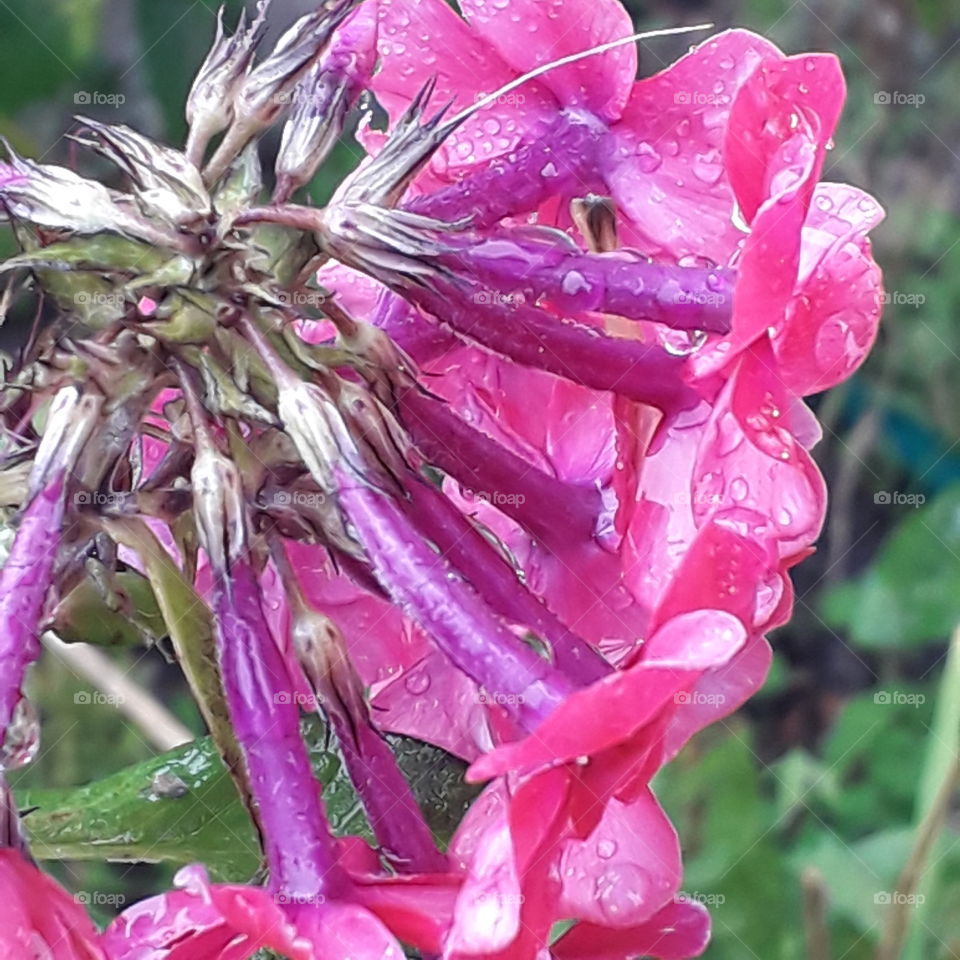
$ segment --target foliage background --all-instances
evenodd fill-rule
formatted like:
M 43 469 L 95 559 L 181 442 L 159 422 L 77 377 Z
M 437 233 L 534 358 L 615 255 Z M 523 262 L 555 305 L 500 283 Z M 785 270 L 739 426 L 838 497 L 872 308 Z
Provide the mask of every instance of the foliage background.
M 789 52 L 824 48 L 842 58 L 850 97 L 824 177 L 868 187 L 888 208 L 888 220 L 873 234 L 877 258 L 885 269 L 888 300 L 880 343 L 864 369 L 847 385 L 814 402 L 826 432 L 816 453 L 832 492 L 829 517 L 818 553 L 798 569 L 796 618 L 775 637 L 776 661 L 769 683 L 747 709 L 699 738 L 661 778 L 660 792 L 685 841 L 688 895 L 710 903 L 716 924 L 710 960 L 856 960 L 876 956 L 890 923 L 910 924 L 905 956 L 913 960 L 960 958 L 960 828 L 953 768 L 958 742 L 960 651 L 947 666 L 949 638 L 960 621 L 960 231 L 960 57 L 960 5 L 936 0 L 713 0 L 630 1 L 628 7 L 642 28 L 702 22 L 746 26 L 771 37 Z M 212 36 L 214 0 L 0 0 L 0 130 L 21 153 L 69 164 L 72 144 L 63 137 L 75 112 L 127 123 L 174 143 L 183 139 L 183 96 Z M 21 785 L 68 786 L 105 775 L 155 753 L 140 731 L 119 721 L 113 705 L 84 702 L 85 683 L 49 656 L 32 678 L 45 730 L 38 760 L 18 777 Z M 67 863 L 56 865 L 61 878 L 104 919 L 115 908 L 168 882 L 164 868 Z M 159 653 L 119 652 L 117 658 L 194 730 L 202 728 L 176 673 Z M 906 903 L 898 904 L 898 879 L 919 833 L 934 839 Z M 312 190 L 319 202 L 358 156 L 357 149 L 345 142 Z M 650 74 L 684 51 L 685 41 L 663 40 L 642 46 L 641 70 Z M 310 4 L 276 0 L 274 24 L 285 25 Z M 948 783 L 939 823 L 922 826 L 942 782 Z M 14 321 L 0 330 L 0 347 L 10 348 L 20 334 Z M 229 0 L 230 22 L 242 4 Z

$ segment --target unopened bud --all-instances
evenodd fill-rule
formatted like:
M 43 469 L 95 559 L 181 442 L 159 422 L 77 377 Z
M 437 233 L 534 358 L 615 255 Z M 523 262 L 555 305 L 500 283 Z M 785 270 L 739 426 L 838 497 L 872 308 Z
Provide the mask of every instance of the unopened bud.
M 327 156 L 342 132 L 346 116 L 360 94 L 368 85 L 377 58 L 377 6 L 367 2 L 354 12 L 336 32 L 327 50 L 294 91 L 294 108 L 286 123 L 276 164 L 277 186 L 274 202 L 284 202 L 297 189 L 307 183 Z
M 98 422 L 105 398 L 89 388 L 83 391 L 73 384 L 60 389 L 53 398 L 47 411 L 45 427 L 35 458 L 29 482 L 28 500 L 32 500 L 41 489 L 49 485 L 51 478 L 74 466 L 84 445 Z
M 7 145 L 10 162 L 0 166 L 0 211 L 16 218 L 48 228 L 69 230 L 81 233 L 96 233 L 103 230 L 120 229 L 127 224 L 128 217 L 113 201 L 108 190 L 100 184 L 80 176 L 61 166 L 39 164 L 19 156 Z
M 200 444 L 191 473 L 195 516 L 201 544 L 206 552 L 215 575 L 222 578 L 227 577 L 231 563 L 245 553 L 247 541 L 241 478 L 235 464 L 208 444 Z
M 280 386 L 278 397 L 278 414 L 285 430 L 293 441 L 300 455 L 314 479 L 325 492 L 332 492 L 334 488 L 334 464 L 341 458 L 337 440 L 336 425 L 340 418 L 335 406 L 326 394 L 315 385 L 292 378 Z
M 147 212 L 159 214 L 176 224 L 187 224 L 210 215 L 211 203 L 198 169 L 182 152 L 159 144 L 123 125 L 112 125 L 81 118 L 81 122 L 95 136 L 91 141 L 80 140 L 100 152 L 128 174 L 137 186 L 137 197 Z
M 256 19 L 247 27 L 246 14 L 242 14 L 235 33 L 228 37 L 224 35 L 222 7 L 218 13 L 217 30 L 213 44 L 195 79 L 187 100 L 186 116 L 190 129 L 187 154 L 198 167 L 209 139 L 228 127 L 234 117 L 233 102 L 250 68 L 255 51 L 263 36 L 266 27 L 265 18 L 268 2 L 261 0 Z
M 402 210 L 393 210 L 365 202 L 344 201 L 331 204 L 317 216 L 316 232 L 324 249 L 343 264 L 361 271 L 394 289 L 401 288 L 411 283 L 427 286 L 439 268 L 432 261 L 446 249 L 441 239 L 442 232 L 459 228 L 460 224 L 449 224 Z
M 212 184 L 218 182 L 239 151 L 257 134 L 271 125 L 292 101 L 294 89 L 322 52 L 333 32 L 359 0 L 338 0 L 331 10 L 323 9 L 302 17 L 280 39 L 270 56 L 247 74 L 233 98 L 233 121 L 204 172 L 205 182 Z

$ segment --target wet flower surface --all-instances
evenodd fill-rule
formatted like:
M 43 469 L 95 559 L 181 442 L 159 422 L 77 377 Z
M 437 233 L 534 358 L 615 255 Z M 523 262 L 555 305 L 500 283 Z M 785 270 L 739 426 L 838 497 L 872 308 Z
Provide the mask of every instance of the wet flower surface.
M 339 0 L 303 17 L 264 53 L 265 2 L 229 36 L 222 23 L 188 98 L 189 139 L 183 152 L 122 127 L 80 119 L 77 139 L 118 166 L 125 193 L 12 153 L 0 169 L 0 201 L 22 249 L 3 266 L 57 314 L 10 369 L 1 395 L 4 470 L 20 480 L 15 539 L 1 577 L 0 680 L 3 768 L 23 761 L 17 730 L 24 676 L 69 592 L 90 581 L 105 601 L 128 570 L 144 575 L 174 634 L 171 586 L 147 548 L 164 550 L 214 626 L 208 642 L 188 638 L 176 651 L 261 842 L 265 882 L 213 883 L 199 864 L 183 867 L 174 890 L 128 907 L 103 934 L 28 858 L 29 826 L 8 809 L 7 848 L 0 849 L 0 957 L 246 958 L 265 948 L 293 958 L 475 957 L 520 960 L 699 956 L 710 937 L 707 910 L 681 896 L 680 844 L 650 785 L 654 776 L 697 731 L 734 711 L 763 684 L 771 656 L 765 635 L 791 615 L 790 568 L 808 555 L 823 522 L 826 489 L 809 453 L 819 429 L 803 398 L 845 379 L 868 353 L 879 320 L 880 278 L 866 235 L 883 213 L 866 193 L 819 178 L 844 97 L 843 78 L 832 55 L 786 56 L 761 37 L 735 30 L 705 40 L 669 68 L 639 80 L 630 20 L 616 0 L 462 0 L 459 14 L 441 0 Z M 470 764 L 466 777 L 481 788 L 446 850 L 438 846 L 385 734 L 421 739 Z M 372 829 L 374 844 L 333 835 L 299 724 L 305 703 L 325 716 Z M 323 209 L 297 201 L 359 103 L 371 96 L 387 110 L 388 129 L 359 124 L 366 158 Z M 280 123 L 283 136 L 273 178 L 261 171 L 260 135 Z

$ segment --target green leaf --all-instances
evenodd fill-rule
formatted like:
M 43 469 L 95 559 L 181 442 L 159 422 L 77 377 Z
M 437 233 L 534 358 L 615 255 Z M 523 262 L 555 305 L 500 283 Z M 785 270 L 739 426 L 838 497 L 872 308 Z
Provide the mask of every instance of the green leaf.
M 68 789 L 32 789 L 16 791 L 34 855 L 41 859 L 104 860 L 169 863 L 176 866 L 199 861 L 206 864 L 214 880 L 244 882 L 252 878 L 260 866 L 260 852 L 253 827 L 211 739 L 206 737 L 87 785 Z M 442 751 L 407 738 L 390 738 L 398 758 L 439 841 L 446 845 L 476 790 L 463 783 L 464 764 Z M 326 730 L 314 718 L 303 723 L 315 774 L 324 787 L 324 800 L 331 826 L 337 835 L 358 834 L 373 842 L 369 826 L 359 800 L 345 772 L 338 752 L 327 744 Z

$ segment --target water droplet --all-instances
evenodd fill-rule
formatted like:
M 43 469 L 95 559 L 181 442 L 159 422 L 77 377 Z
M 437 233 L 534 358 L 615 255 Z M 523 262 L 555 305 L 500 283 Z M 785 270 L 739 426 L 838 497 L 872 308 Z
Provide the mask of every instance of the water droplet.
M 636 153 L 638 166 L 643 173 L 652 173 L 662 164 L 662 158 L 652 145 L 645 141 L 641 141 L 638 145 Z
M 613 857 L 617 851 L 618 847 L 617 843 L 615 841 L 608 839 L 603 839 L 598 842 L 597 847 L 597 854 L 602 859 L 609 859 Z
M 742 502 L 749 495 L 749 486 L 745 479 L 741 477 L 737 477 L 731 482 L 729 490 L 731 498 L 737 502 Z
M 584 276 L 579 271 L 571 270 L 566 273 L 562 282 L 562 289 L 563 293 L 569 296 L 574 296 L 581 292 L 588 292 L 592 289 L 590 284 Z
M 405 679 L 404 684 L 405 688 L 411 695 L 420 696 L 424 694 L 429 688 L 431 684 L 431 679 L 429 674 L 422 670 L 410 673 Z
M 723 170 L 721 157 L 719 151 L 713 149 L 705 153 L 699 153 L 694 156 L 693 170 L 696 177 L 706 184 L 713 185 L 721 178 Z

